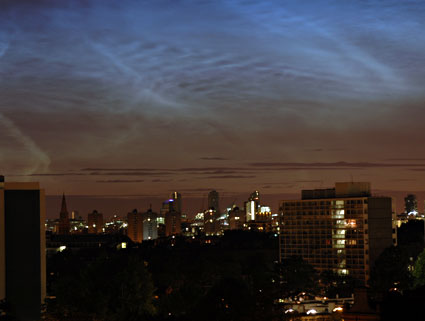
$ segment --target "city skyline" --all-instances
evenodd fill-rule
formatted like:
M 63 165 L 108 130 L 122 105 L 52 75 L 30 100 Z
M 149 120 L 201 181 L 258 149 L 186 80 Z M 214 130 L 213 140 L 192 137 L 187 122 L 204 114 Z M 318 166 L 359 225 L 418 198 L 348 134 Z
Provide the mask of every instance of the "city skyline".
M 164 202 L 168 200 L 167 193 L 154 196 L 135 195 L 66 195 L 67 204 L 69 204 L 69 214 L 73 211 L 77 211 L 78 215 L 86 219 L 88 214 L 95 210 L 104 214 L 106 218 L 110 218 L 114 215 L 124 217 L 134 209 L 141 211 L 145 211 L 152 207 L 153 211 L 158 213 Z M 193 219 L 197 213 L 202 212 L 208 208 L 208 193 L 210 190 L 199 196 L 195 195 L 182 195 L 182 214 L 187 214 L 188 218 Z M 301 189 L 293 193 L 287 193 L 267 194 L 261 193 L 261 204 L 270 207 L 273 213 L 279 213 L 279 203 L 284 200 L 296 200 L 301 199 Z M 252 192 L 246 193 L 220 193 L 220 202 L 224 204 L 221 213 L 234 204 L 243 209 L 244 204 L 249 198 Z M 391 197 L 395 206 L 396 214 L 404 213 L 406 192 L 384 191 L 376 190 L 372 189 L 372 195 Z M 58 219 L 60 212 L 62 199 L 63 195 L 46 195 L 46 208 L 47 218 L 52 219 Z M 418 213 L 425 213 L 425 192 L 416 194 L 418 202 Z M 321 188 L 329 188 L 333 185 L 318 187 Z M 313 189 L 316 187 L 312 186 L 304 189 Z
M 337 2 L 324 0 L 301 4 L 297 1 L 260 3 L 247 1 L 119 1 L 66 1 L 60 2 L 3 1 L 0 5 L 0 149 L 0 174 L 13 181 L 41 181 L 48 195 L 72 195 L 84 197 L 143 197 L 143 202 L 162 198 L 173 191 L 180 191 L 184 197 L 202 198 L 211 189 L 238 198 L 259 189 L 263 195 L 296 194 L 301 189 L 329 186 L 338 181 L 370 181 L 373 189 L 384 195 L 416 193 L 422 209 L 425 187 L 425 151 L 419 147 L 424 139 L 422 120 L 425 116 L 424 71 L 422 66 L 425 61 L 425 5 L 420 1 L 366 1 Z M 397 206 L 403 203 L 399 196 Z

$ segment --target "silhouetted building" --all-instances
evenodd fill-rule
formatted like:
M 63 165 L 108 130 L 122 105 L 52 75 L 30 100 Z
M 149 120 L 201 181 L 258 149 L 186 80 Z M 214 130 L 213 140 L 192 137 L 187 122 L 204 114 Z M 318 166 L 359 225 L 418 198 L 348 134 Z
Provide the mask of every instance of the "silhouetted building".
M 58 234 L 69 234 L 70 232 L 70 224 L 69 215 L 67 209 L 65 197 L 65 194 L 63 194 L 61 208 L 59 221 L 58 230 Z
M 174 211 L 170 211 L 165 214 L 165 235 L 168 236 L 176 235 L 181 234 L 181 213 Z
M 416 195 L 412 194 L 408 194 L 404 199 L 405 203 L 405 213 L 408 215 L 412 215 L 416 216 L 418 214 L 418 210 L 417 201 Z
M 99 211 L 95 210 L 93 212 L 88 214 L 88 233 L 93 234 L 98 234 L 103 233 L 104 226 L 103 219 L 103 214 L 98 212 Z
M 142 217 L 143 221 L 142 223 L 143 227 L 143 240 L 152 240 L 158 238 L 157 219 L 157 214 L 152 211 L 150 208 L 147 212 L 143 213 Z
M 45 247 L 45 197 L 44 190 L 40 189 L 39 183 L 20 183 L 4 182 L 4 178 L 0 175 L 0 301 L 6 300 L 10 316 L 19 320 L 39 320 L 41 316 L 41 306 L 44 302 L 46 294 L 46 270 Z
M 378 321 L 382 319 L 379 314 L 375 309 L 371 308 L 368 301 L 367 290 L 366 288 L 356 288 L 354 292 L 354 303 L 348 310 L 344 310 L 342 316 L 342 320 L 347 321 Z
M 219 205 L 219 194 L 217 191 L 213 190 L 214 191 L 210 191 L 208 195 L 208 209 L 212 209 L 216 211 L 218 213 L 220 212 Z
M 127 234 L 130 239 L 134 242 L 141 243 L 143 240 L 143 222 L 142 213 L 139 213 L 135 208 L 132 212 L 128 213 L 127 218 Z
M 300 256 L 320 272 L 330 270 L 342 275 L 349 275 L 366 285 L 370 275 L 370 271 L 375 261 L 384 249 L 396 243 L 396 232 L 393 224 L 392 201 L 391 197 L 371 197 L 369 183 L 335 183 L 334 197 L 324 199 L 324 195 L 330 196 L 329 189 L 323 191 L 317 190 L 312 193 L 303 191 L 303 200 L 285 200 L 280 203 L 282 222 L 280 228 L 281 260 L 293 256 Z
M 232 230 L 242 229 L 244 228 L 245 218 L 245 211 L 240 209 L 238 208 L 240 207 L 234 206 L 229 212 L 229 219 L 228 217 L 229 223 L 229 228 Z
M 205 211 L 204 212 L 204 232 L 206 236 L 218 235 L 219 224 L 217 220 L 217 211 L 212 208 Z

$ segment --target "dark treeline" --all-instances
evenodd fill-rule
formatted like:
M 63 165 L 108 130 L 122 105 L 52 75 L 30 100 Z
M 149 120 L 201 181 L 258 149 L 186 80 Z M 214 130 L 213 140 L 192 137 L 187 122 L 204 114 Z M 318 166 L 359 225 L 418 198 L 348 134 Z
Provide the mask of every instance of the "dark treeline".
M 211 244 L 202 239 L 178 238 L 165 240 L 158 242 L 143 242 L 138 248 L 117 250 L 103 248 L 94 250 L 64 251 L 48 259 L 49 294 L 57 298 L 48 303 L 48 315 L 51 319 L 70 320 L 196 320 L 273 320 L 275 311 L 273 303 L 278 294 L 279 275 L 277 270 L 278 248 L 278 239 L 272 234 L 236 231 L 227 233 L 222 237 L 211 239 Z
M 47 302 L 47 320 L 172 320 L 283 320 L 282 307 L 277 303 L 279 298 L 295 297 L 301 292 L 306 292 L 312 297 L 318 295 L 330 297 L 350 297 L 359 283 L 347 276 L 341 276 L 329 271 L 319 273 L 299 257 L 293 257 L 278 263 L 278 238 L 273 234 L 244 231 L 230 231 L 221 237 L 192 239 L 181 237 L 145 242 L 134 248 L 120 249 L 102 248 L 73 251 L 66 250 L 48 258 L 48 295 L 55 297 Z M 417 313 L 416 309 L 422 306 L 416 303 L 425 298 L 425 256 L 423 238 L 414 233 L 417 223 L 411 223 L 403 233 L 398 246 L 386 249 L 379 258 L 371 274 L 369 293 L 371 306 L 380 311 L 383 320 L 390 320 L 395 315 L 406 315 L 406 308 Z M 396 302 L 403 302 L 404 310 Z

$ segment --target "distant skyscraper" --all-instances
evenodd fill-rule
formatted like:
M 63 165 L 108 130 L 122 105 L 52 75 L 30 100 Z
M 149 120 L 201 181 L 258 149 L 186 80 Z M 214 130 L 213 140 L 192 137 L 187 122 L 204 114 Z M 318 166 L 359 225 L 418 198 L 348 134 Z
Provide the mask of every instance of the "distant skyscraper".
M 217 216 L 218 218 L 217 212 L 212 206 L 211 208 L 205 211 L 204 214 L 204 232 L 206 236 L 217 235 L 218 233 L 219 224 L 217 221 Z
M 40 189 L 39 183 L 20 183 L 4 182 L 4 178 L 0 175 L 0 301 L 6 299 L 12 318 L 18 320 L 40 320 L 41 306 L 44 302 L 46 294 L 45 224 L 45 197 L 44 190 Z
M 170 206 L 170 210 L 173 210 L 177 212 L 182 213 L 182 199 L 181 194 L 177 192 L 173 192 L 170 197 L 169 203 L 171 207 Z M 172 199 L 172 203 L 171 201 Z
M 101 234 L 103 231 L 104 226 L 103 219 L 103 214 L 98 212 L 99 211 L 95 210 L 93 212 L 88 214 L 88 233 L 93 234 Z
M 409 215 L 417 215 L 418 213 L 417 200 L 416 195 L 412 194 L 409 194 L 404 198 L 405 202 L 405 213 Z
M 135 208 L 132 212 L 128 213 L 127 218 L 127 224 L 128 222 L 127 231 L 127 235 L 132 241 L 140 243 L 143 241 L 143 224 L 142 213 L 139 213 Z
M 209 192 L 208 197 L 208 210 L 210 209 L 214 209 L 218 213 L 220 212 L 219 203 L 219 194 L 217 191 L 213 190 Z
M 259 191 L 254 191 L 250 196 L 247 202 L 244 203 L 245 207 L 246 222 L 252 221 L 256 220 L 256 217 L 260 207 L 260 196 Z
M 152 240 L 157 238 L 158 237 L 157 218 L 158 215 L 151 210 L 153 209 L 149 209 L 147 212 L 143 213 L 142 217 L 143 221 L 143 240 Z
M 170 211 L 165 214 L 165 234 L 166 236 L 170 236 L 174 235 L 181 234 L 181 213 L 179 212 L 174 211 Z
M 70 232 L 70 224 L 69 215 L 67 209 L 65 197 L 65 194 L 63 194 L 61 208 L 59 222 L 58 230 L 58 234 L 69 234 Z

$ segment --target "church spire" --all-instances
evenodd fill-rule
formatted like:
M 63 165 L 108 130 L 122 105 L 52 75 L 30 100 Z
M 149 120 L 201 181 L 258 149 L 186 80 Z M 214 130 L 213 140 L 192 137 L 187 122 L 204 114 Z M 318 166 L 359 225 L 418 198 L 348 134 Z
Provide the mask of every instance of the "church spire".
M 63 214 L 67 214 L 65 215 L 68 216 L 68 213 L 66 203 L 65 195 L 63 192 L 62 203 L 61 208 L 61 212 L 59 213 Z
M 69 217 L 66 204 L 65 194 L 63 193 L 61 209 L 60 214 L 59 224 L 58 229 L 58 233 L 61 234 L 69 234 L 70 232 L 70 224 Z

